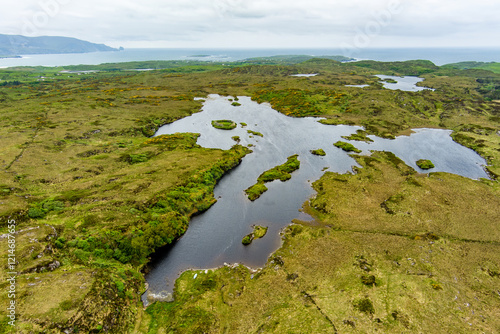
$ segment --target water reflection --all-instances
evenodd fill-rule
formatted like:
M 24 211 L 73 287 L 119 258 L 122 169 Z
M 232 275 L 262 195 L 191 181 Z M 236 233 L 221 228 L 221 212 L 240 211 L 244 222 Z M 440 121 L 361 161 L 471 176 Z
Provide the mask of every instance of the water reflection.
M 317 179 L 324 173 L 324 169 L 341 173 L 350 172 L 357 162 L 346 153 L 332 145 L 343 137 L 354 133 L 361 127 L 344 125 L 334 126 L 320 124 L 317 118 L 291 118 L 275 111 L 267 104 L 258 104 L 247 97 L 239 97 L 240 106 L 233 106 L 227 97 L 209 95 L 204 104 L 203 111 L 160 128 L 157 135 L 181 132 L 201 133 L 198 142 L 202 147 L 228 149 L 236 142 L 230 137 L 239 136 L 241 145 L 252 145 L 253 152 L 245 157 L 240 165 L 223 178 L 214 190 L 217 203 L 206 212 L 193 218 L 187 231 L 168 251 L 168 255 L 152 263 L 152 269 L 146 277 L 150 294 L 168 293 L 172 291 L 175 280 L 181 272 L 190 269 L 214 268 L 227 263 L 241 263 L 254 268 L 263 266 L 269 255 L 280 246 L 279 232 L 295 218 L 311 219 L 299 211 L 302 205 L 313 193 L 311 182 Z M 485 161 L 474 152 L 453 142 L 446 130 L 422 129 L 411 135 L 390 140 L 373 137 L 374 143 L 351 142 L 366 154 L 370 154 L 370 150 L 390 150 L 418 171 L 415 161 L 423 158 L 432 160 L 436 167 L 431 171 L 445 171 L 473 178 L 488 177 L 481 166 Z M 254 202 L 247 200 L 244 190 L 253 184 L 262 172 L 285 162 L 287 157 L 299 153 L 300 169 L 292 173 L 292 179 L 286 182 L 275 181 L 265 185 L 270 189 Z M 242 246 L 241 239 L 252 231 L 253 224 L 268 226 L 269 230 L 264 238 L 256 240 L 249 246 Z M 231 131 L 215 129 L 211 124 L 211 120 L 228 119 L 237 123 L 238 127 Z M 314 156 L 309 151 L 321 148 L 326 152 L 326 156 Z M 252 135 L 248 130 L 262 132 L 263 137 Z
M 412 91 L 435 90 L 427 87 L 421 87 L 415 85 L 425 79 L 417 77 L 411 76 L 405 76 L 401 77 L 397 76 L 381 75 L 375 75 L 385 82 L 383 82 L 384 88 L 394 90 Z

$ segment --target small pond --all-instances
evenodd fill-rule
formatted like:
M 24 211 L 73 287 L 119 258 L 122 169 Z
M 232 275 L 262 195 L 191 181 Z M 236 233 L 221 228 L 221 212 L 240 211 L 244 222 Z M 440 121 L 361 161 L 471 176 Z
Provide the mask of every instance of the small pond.
M 365 84 L 362 84 L 358 85 L 345 85 L 345 87 L 352 87 L 363 88 L 368 87 L 371 85 Z
M 394 90 L 413 91 L 415 92 L 425 90 L 435 90 L 430 88 L 417 86 L 415 85 L 425 79 L 417 77 L 411 76 L 406 76 L 398 77 L 400 76 L 379 75 L 375 75 L 381 79 L 383 84 L 384 88 Z M 385 80 L 391 81 L 386 83 Z
M 314 73 L 310 74 L 295 74 L 289 76 L 300 77 L 313 77 L 318 75 L 318 73 Z
M 294 219 L 311 220 L 309 216 L 299 211 L 303 204 L 314 193 L 310 183 L 320 178 L 326 167 L 330 172 L 349 173 L 357 162 L 343 151 L 333 146 L 340 138 L 354 133 L 362 127 L 341 125 L 337 126 L 320 124 L 317 118 L 296 118 L 288 117 L 272 109 L 269 104 L 259 104 L 246 97 L 239 97 L 239 107 L 232 106 L 228 97 L 210 95 L 204 103 L 203 111 L 159 128 L 157 135 L 184 132 L 201 133 L 197 144 L 209 148 L 229 149 L 235 143 L 231 136 L 240 136 L 242 146 L 252 144 L 253 152 L 245 157 L 240 165 L 223 177 L 214 190 L 217 203 L 204 213 L 193 218 L 185 235 L 167 249 L 160 250 L 151 265 L 151 271 L 145 276 L 150 288 L 142 300 L 147 304 L 146 295 L 162 298 L 170 294 L 180 273 L 188 269 L 201 269 L 218 267 L 228 263 L 242 263 L 253 268 L 262 267 L 270 254 L 279 248 L 281 240 L 279 232 Z M 436 167 L 429 171 L 443 171 L 458 174 L 475 179 L 487 176 L 482 167 L 486 162 L 473 151 L 452 141 L 449 131 L 432 129 L 417 129 L 412 135 L 399 137 L 394 140 L 384 139 L 372 136 L 373 143 L 352 141 L 351 143 L 362 150 L 362 154 L 370 154 L 370 150 L 390 150 L 419 172 L 426 172 L 416 167 L 415 160 L 430 159 Z M 292 178 L 286 182 L 275 181 L 265 185 L 270 189 L 254 202 L 247 199 L 244 190 L 255 183 L 257 178 L 262 172 L 285 162 L 287 157 L 298 153 L 301 164 L 300 169 L 292 173 Z M 254 224 L 268 226 L 269 230 L 264 238 L 256 240 L 249 246 L 242 246 L 241 239 L 251 231 Z M 228 131 L 214 128 L 211 122 L 220 119 L 232 120 L 238 124 L 237 128 Z M 311 155 L 310 150 L 321 148 L 326 152 L 326 156 Z M 248 130 L 260 132 L 264 137 L 252 135 Z

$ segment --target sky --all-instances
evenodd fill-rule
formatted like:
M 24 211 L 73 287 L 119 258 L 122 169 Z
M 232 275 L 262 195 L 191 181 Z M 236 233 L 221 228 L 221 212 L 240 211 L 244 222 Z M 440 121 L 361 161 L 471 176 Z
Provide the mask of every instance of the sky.
M 498 33 L 500 29 L 500 0 L 328 0 L 169 0 L 23 0 L 9 2 L 0 13 L 0 33 L 30 36 L 68 36 L 115 47 L 196 48 L 355 48 L 380 47 L 500 47 Z

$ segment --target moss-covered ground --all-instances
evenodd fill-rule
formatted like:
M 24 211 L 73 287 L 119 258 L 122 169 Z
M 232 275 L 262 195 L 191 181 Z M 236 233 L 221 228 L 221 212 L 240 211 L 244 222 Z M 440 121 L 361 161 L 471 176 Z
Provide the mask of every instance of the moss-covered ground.
M 242 244 L 247 245 L 251 244 L 254 239 L 256 239 L 264 237 L 267 232 L 268 228 L 269 227 L 265 227 L 257 225 L 255 226 L 253 226 L 253 232 L 245 236 L 242 240 Z
M 431 160 L 423 159 L 419 159 L 421 160 L 416 161 L 417 166 L 420 168 L 425 170 L 434 168 L 435 167 Z
M 283 182 L 288 180 L 292 177 L 291 173 L 296 170 L 300 168 L 300 162 L 298 159 L 298 155 L 294 155 L 287 158 L 287 162 L 281 165 L 276 166 L 262 173 L 257 179 L 257 183 L 250 187 L 245 190 L 245 192 L 250 200 L 253 201 L 259 198 L 268 189 L 265 185 L 265 183 L 274 181 L 275 180 L 279 180 Z
M 234 122 L 230 120 L 215 120 L 213 121 L 212 122 L 212 126 L 218 129 L 229 130 L 236 128 L 237 124 Z
M 0 332 L 13 333 L 183 333 L 206 332 L 210 333 L 429 332 L 498 332 L 500 327 L 498 287 L 500 282 L 499 215 L 500 135 L 499 75 L 483 69 L 440 68 L 427 61 L 382 63 L 369 61 L 343 64 L 329 59 L 312 59 L 291 65 L 217 64 L 174 62 L 157 64 L 161 70 L 145 72 L 127 71 L 136 68 L 156 68 L 152 63 L 107 64 L 94 67 L 102 72 L 86 74 L 59 72 L 65 70 L 90 70 L 88 66 L 60 68 L 21 68 L 0 70 L 1 145 L 0 150 L 0 234 L 7 233 L 7 220 L 16 220 L 17 294 L 17 327 L 12 330 L 2 312 L 0 318 Z M 284 235 L 284 244 L 257 273 L 241 266 L 229 266 L 213 271 L 185 272 L 177 282 L 175 303 L 156 303 L 144 310 L 139 298 L 144 289 L 143 269 L 154 250 L 175 240 L 187 230 L 190 216 L 213 205 L 213 186 L 224 173 L 237 165 L 248 150 L 238 145 L 227 151 L 204 149 L 196 145 L 197 134 L 180 134 L 150 138 L 159 126 L 199 111 L 202 103 L 193 99 L 214 93 L 229 96 L 249 95 L 257 102 L 269 102 L 277 111 L 293 117 L 322 116 L 325 124 L 354 124 L 364 126 L 364 132 L 347 140 L 361 140 L 369 134 L 391 139 L 416 127 L 451 128 L 454 140 L 480 153 L 487 161 L 492 180 L 472 180 L 444 173 L 419 174 L 387 152 L 355 157 L 362 167 L 347 175 L 327 173 L 313 185 L 319 194 L 305 206 L 316 218 L 315 225 L 298 223 L 289 227 Z M 436 89 L 414 92 L 384 90 L 375 74 L 423 76 L 422 85 Z M 1 238 L 1 291 L 7 290 L 7 238 Z M 289 77 L 297 73 L 319 73 L 314 77 Z M 5 293 L 0 294 L 1 305 L 7 305 L 8 299 Z M 350 84 L 370 84 L 367 88 L 345 87 Z
M 337 142 L 333 144 L 336 147 L 341 148 L 343 151 L 348 152 L 352 152 L 359 153 L 362 151 L 358 149 L 353 145 L 352 144 L 341 141 L 337 141 Z
M 322 149 L 315 149 L 317 150 L 313 150 L 309 151 L 311 152 L 311 154 L 319 156 L 325 156 L 326 154 L 324 150 Z

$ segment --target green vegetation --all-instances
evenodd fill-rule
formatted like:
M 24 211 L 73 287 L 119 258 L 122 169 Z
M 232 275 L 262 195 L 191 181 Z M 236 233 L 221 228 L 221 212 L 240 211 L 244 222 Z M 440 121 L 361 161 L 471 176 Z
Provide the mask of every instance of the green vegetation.
M 448 68 L 464 70 L 469 69 L 479 69 L 491 71 L 495 73 L 500 73 L 500 63 L 494 62 L 478 62 L 470 61 L 468 62 L 463 62 L 448 64 L 444 65 L 443 68 Z
M 298 332 L 316 333 L 340 331 L 379 332 L 390 333 L 435 331 L 437 318 L 443 332 L 468 332 L 472 326 L 486 332 L 493 331 L 500 326 L 496 295 L 488 293 L 497 287 L 500 235 L 494 227 L 499 217 L 496 209 L 500 203 L 498 191 L 485 183 L 445 173 L 435 173 L 425 178 L 388 152 L 376 152 L 371 156 L 356 157 L 360 166 L 354 174 L 327 173 L 313 185 L 318 194 L 310 203 L 307 210 L 314 215 L 321 226 L 312 226 L 302 223 L 289 226 L 285 232 L 283 246 L 271 256 L 263 269 L 255 273 L 244 267 L 226 266 L 206 275 L 214 278 L 212 287 L 203 289 L 192 279 L 194 272 L 187 272 L 178 280 L 174 305 L 157 303 L 149 309 L 169 305 L 169 314 L 154 319 L 169 318 L 160 327 L 169 330 L 181 329 L 176 321 L 196 306 L 200 313 L 213 315 L 209 328 L 215 332 L 224 328 L 230 332 L 239 333 L 264 331 L 277 333 Z M 397 199 L 388 205 L 396 213 L 390 214 L 380 204 L 391 197 Z M 285 321 L 293 316 L 294 322 Z
M 237 107 L 242 105 L 241 104 L 237 102 L 231 102 L 233 103 L 230 105 L 235 106 Z
M 322 156 L 326 156 L 326 154 L 324 150 L 322 149 L 317 149 L 315 150 L 311 150 L 310 152 L 314 155 Z
M 263 137 L 263 134 L 262 133 L 250 130 L 247 130 L 247 133 L 251 134 L 251 135 Z
M 247 235 L 242 239 L 242 243 L 243 245 L 247 245 L 251 244 L 251 243 L 253 240 L 253 234 L 249 234 Z
M 308 209 L 321 225 L 313 226 L 303 223 L 291 225 L 285 231 L 283 246 L 271 256 L 263 269 L 255 273 L 242 266 L 227 266 L 207 274 L 197 271 L 184 273 L 176 284 L 176 301 L 171 304 L 156 303 L 147 311 L 170 305 L 165 316 L 155 313 L 154 322 L 164 321 L 160 327 L 169 330 L 181 330 L 179 319 L 195 306 L 200 314 L 210 314 L 212 318 L 203 318 L 204 323 L 214 332 L 224 329 L 235 334 L 260 331 L 277 333 L 298 332 L 314 333 L 344 331 L 397 333 L 404 332 L 435 332 L 437 318 L 442 332 L 469 332 L 471 327 L 487 332 L 500 327 L 496 295 L 491 293 L 498 286 L 500 233 L 490 234 L 498 220 L 497 208 L 500 202 L 497 190 L 482 182 L 444 173 L 431 174 L 428 178 L 418 174 L 389 152 L 376 152 L 371 156 L 360 156 L 356 159 L 361 166 L 355 175 L 327 173 L 313 185 L 319 195 L 312 200 Z M 379 204 L 391 197 L 401 199 L 392 206 L 396 214 L 389 214 Z M 201 288 L 206 276 L 214 279 L 210 288 Z M 192 279 L 194 272 L 203 275 L 200 282 Z
M 215 120 L 213 121 L 212 122 L 212 126 L 218 129 L 229 130 L 236 128 L 237 124 L 234 122 L 230 120 Z
M 249 58 L 245 60 L 245 63 L 255 64 L 278 65 L 292 65 L 301 63 L 315 58 L 320 59 L 327 59 L 342 62 L 355 60 L 352 58 L 341 56 L 323 56 L 317 57 L 306 55 L 277 55 L 279 56 L 261 57 Z
M 340 141 L 338 141 L 333 145 L 347 152 L 352 152 L 359 153 L 362 151 L 353 146 L 352 144 Z
M 269 227 L 265 227 L 256 225 L 257 226 L 254 226 L 253 234 L 255 239 L 264 237 L 266 235 L 268 228 Z
M 298 155 L 294 155 L 287 158 L 287 162 L 262 173 L 258 178 L 256 184 L 252 186 L 245 190 L 248 197 L 251 201 L 253 201 L 260 197 L 264 192 L 268 190 L 264 183 L 270 182 L 278 179 L 283 182 L 289 180 L 292 172 L 300 168 L 300 162 L 298 159 Z
M 383 81 L 387 83 L 391 83 L 396 84 L 397 82 L 397 81 L 391 78 L 388 78 L 380 80 Z
M 349 136 L 343 136 L 341 137 L 347 140 L 362 141 L 369 142 L 373 142 L 373 140 L 367 137 L 367 132 L 363 130 L 357 130 L 356 133 Z
M 427 61 L 342 63 L 332 60 L 315 58 L 289 65 L 257 65 L 253 63 L 208 63 L 200 61 L 141 62 L 48 68 L 36 67 L 0 69 L 0 105 L 2 109 L 0 163 L 4 171 L 0 184 L 0 234 L 7 233 L 7 220 L 16 219 L 17 295 L 17 327 L 12 331 L 3 313 L 0 317 L 0 332 L 22 333 L 99 332 L 121 333 L 218 332 L 238 333 L 407 332 L 435 332 L 437 322 L 441 332 L 497 332 L 500 327 L 498 288 L 500 255 L 499 215 L 500 135 L 500 75 L 484 68 L 437 66 Z M 214 204 L 213 187 L 223 174 L 237 165 L 248 149 L 237 145 L 228 151 L 200 148 L 196 143 L 198 134 L 180 134 L 152 137 L 160 126 L 200 111 L 201 102 L 193 99 L 210 94 L 229 96 L 251 96 L 254 101 L 270 103 L 277 111 L 293 117 L 320 116 L 323 124 L 347 124 L 363 126 L 365 130 L 344 139 L 361 140 L 369 134 L 387 138 L 410 133 L 411 128 L 431 127 L 453 130 L 452 139 L 484 156 L 491 179 L 478 181 L 444 173 L 420 174 L 386 151 L 355 157 L 362 168 L 354 168 L 355 174 L 327 173 L 313 185 L 317 193 L 303 208 L 315 216 L 315 224 L 296 222 L 284 231 L 282 247 L 272 255 L 262 269 L 255 272 L 243 266 L 226 266 L 212 271 L 187 271 L 176 282 L 174 303 L 155 303 L 144 310 L 139 297 L 145 290 L 142 271 L 152 252 L 182 235 L 188 227 L 190 217 Z M 407 92 L 383 90 L 375 74 L 423 76 L 422 84 L 436 91 Z M 321 73 L 316 77 L 300 79 L 288 76 L 297 73 Z M 286 175 L 273 170 L 264 179 L 287 179 Z M 370 84 L 363 90 L 346 89 L 345 84 Z M 263 180 L 250 188 L 257 194 L 266 188 Z M 6 269 L 0 273 L 1 282 L 6 282 Z M 2 247 L 1 256 L 5 261 L 7 247 Z M 134 69 L 157 69 L 139 72 Z
M 262 183 L 256 183 L 256 184 L 246 189 L 245 192 L 250 200 L 253 201 L 259 198 L 262 194 L 268 190 L 268 188 Z
M 429 160 L 423 159 L 419 159 L 421 160 L 416 161 L 417 166 L 420 168 L 425 170 L 434 168 L 435 167 L 433 163 Z
M 256 225 L 256 226 L 253 227 L 253 232 L 247 235 L 242 239 L 242 243 L 243 245 L 247 245 L 251 244 L 254 239 L 256 239 L 264 237 L 267 232 L 268 228 L 269 227 L 264 227 Z

